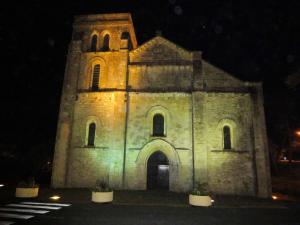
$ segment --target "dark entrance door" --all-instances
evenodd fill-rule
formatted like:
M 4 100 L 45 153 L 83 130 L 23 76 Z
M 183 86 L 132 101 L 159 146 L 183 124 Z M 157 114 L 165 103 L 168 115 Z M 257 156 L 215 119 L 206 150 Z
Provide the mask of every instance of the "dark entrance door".
M 167 157 L 161 152 L 160 151 L 153 153 L 149 158 L 147 164 L 147 189 L 158 189 L 169 190 L 169 163 Z

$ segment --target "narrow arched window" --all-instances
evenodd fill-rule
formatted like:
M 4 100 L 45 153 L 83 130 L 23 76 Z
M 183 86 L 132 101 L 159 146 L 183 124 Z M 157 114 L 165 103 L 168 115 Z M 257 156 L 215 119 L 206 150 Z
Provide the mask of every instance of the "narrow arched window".
M 88 134 L 88 141 L 87 145 L 90 146 L 94 146 L 95 138 L 96 125 L 95 123 L 91 123 L 90 125 L 89 123 Z
M 109 51 L 109 44 L 110 38 L 108 34 L 106 34 L 103 39 L 103 45 L 102 50 L 105 51 Z
M 97 35 L 93 35 L 92 37 L 91 44 L 91 51 L 96 51 L 97 49 L 97 43 L 98 39 Z
M 160 114 L 156 114 L 155 116 L 154 114 L 153 121 L 153 136 L 164 136 L 164 117 Z
M 223 129 L 224 149 L 228 149 L 227 150 L 231 149 L 232 145 L 231 147 L 231 134 L 230 127 L 228 126 L 224 126 Z
M 95 66 L 94 64 L 93 70 L 92 85 L 92 89 L 93 91 L 98 90 L 99 85 L 100 73 L 100 64 L 96 64 Z
M 123 32 L 121 36 L 121 40 L 127 40 L 128 42 L 128 50 L 132 50 L 132 44 L 129 32 Z

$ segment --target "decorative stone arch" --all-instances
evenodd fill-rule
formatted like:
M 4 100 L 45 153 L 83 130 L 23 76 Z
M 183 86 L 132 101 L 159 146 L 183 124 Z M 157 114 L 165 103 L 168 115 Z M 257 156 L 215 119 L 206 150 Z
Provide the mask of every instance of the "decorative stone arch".
M 92 60 L 91 58 L 87 64 L 86 73 L 88 76 L 88 88 L 90 88 L 92 87 L 93 75 L 93 69 L 96 64 L 100 64 L 99 87 L 100 89 L 101 84 L 103 84 L 102 80 L 103 81 L 105 80 L 104 77 L 106 77 L 107 69 L 106 63 L 104 59 L 102 57 L 96 56 L 98 57 L 93 57 Z
M 99 49 L 99 44 L 100 40 L 99 36 L 100 36 L 98 31 L 94 30 L 90 35 L 88 41 L 89 39 L 89 46 L 88 48 L 91 52 L 92 48 L 92 40 L 95 34 L 97 36 L 96 51 L 100 50 Z
M 223 150 L 224 148 L 224 134 L 223 129 L 226 125 L 227 126 L 230 128 L 230 135 L 231 145 L 231 149 L 235 149 L 236 147 L 237 129 L 236 130 L 237 126 L 235 120 L 234 120 L 230 118 L 224 118 L 219 121 L 217 129 L 218 137 L 221 137 L 220 146 Z
M 156 105 L 158 106 L 154 106 L 149 109 L 146 114 L 146 121 L 147 127 L 149 130 L 149 135 L 152 136 L 153 134 L 153 119 L 156 114 L 161 114 L 164 118 L 164 134 L 165 138 L 167 135 L 168 123 L 169 125 L 171 121 L 171 117 L 169 112 L 167 108 L 163 107 L 164 106 Z
M 96 116 L 89 116 L 85 119 L 87 120 L 84 120 L 83 125 L 85 127 L 84 131 L 85 129 L 84 140 L 84 145 L 87 146 L 88 144 L 89 125 L 92 123 L 95 123 L 96 127 L 95 134 L 95 147 L 99 136 L 100 136 L 99 134 L 100 130 L 99 128 L 101 127 L 101 123 L 98 117 Z
M 179 190 L 178 184 L 178 180 L 179 168 L 180 162 L 178 154 L 174 147 L 169 143 L 164 140 L 160 139 L 156 139 L 152 141 L 144 145 L 144 146 L 139 153 L 136 160 L 137 169 L 138 169 L 142 185 L 143 185 L 143 189 L 147 189 L 147 165 L 149 157 L 154 153 L 159 151 L 163 153 L 167 157 L 169 164 L 169 188 L 171 191 L 175 191 Z
M 100 50 L 102 50 L 104 46 L 104 39 L 106 35 L 109 35 L 109 42 L 108 49 L 112 49 L 111 46 L 112 48 L 112 43 L 111 45 L 112 39 L 113 37 L 111 32 L 107 30 L 103 30 L 100 35 L 99 43 L 100 45 Z

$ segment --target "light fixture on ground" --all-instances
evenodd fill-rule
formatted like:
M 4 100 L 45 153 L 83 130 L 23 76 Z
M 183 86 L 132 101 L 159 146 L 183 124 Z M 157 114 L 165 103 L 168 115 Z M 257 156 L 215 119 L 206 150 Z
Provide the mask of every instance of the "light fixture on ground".
M 276 195 L 272 195 L 272 199 L 275 200 L 279 199 L 278 198 Z
M 49 198 L 52 200 L 59 200 L 60 198 L 60 196 L 56 195 L 52 196 Z
M 0 187 L 4 187 L 4 184 L 0 184 Z

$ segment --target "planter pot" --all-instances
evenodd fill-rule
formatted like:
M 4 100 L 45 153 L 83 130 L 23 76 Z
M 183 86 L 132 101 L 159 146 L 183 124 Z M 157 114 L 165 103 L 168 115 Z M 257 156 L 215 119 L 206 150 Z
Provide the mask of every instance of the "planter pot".
M 40 187 L 28 188 L 18 188 L 17 186 L 15 196 L 21 198 L 33 198 L 38 196 L 39 188 Z
M 113 191 L 109 192 L 94 192 L 93 190 L 92 195 L 92 202 L 98 203 L 102 203 L 111 202 L 113 201 Z
M 210 196 L 205 196 L 191 195 L 190 193 L 189 198 L 189 204 L 195 206 L 203 206 L 208 207 L 206 206 L 211 206 L 212 204 L 211 200 L 212 200 Z

